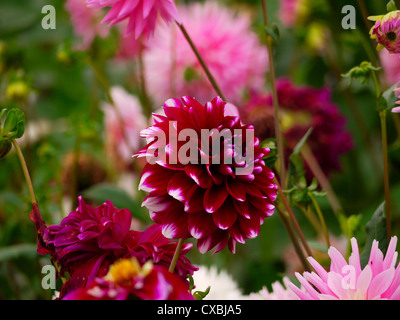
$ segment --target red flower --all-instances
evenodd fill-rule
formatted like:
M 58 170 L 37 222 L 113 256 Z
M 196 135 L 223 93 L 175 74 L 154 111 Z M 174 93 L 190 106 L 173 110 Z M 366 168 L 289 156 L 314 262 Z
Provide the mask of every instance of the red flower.
M 169 266 L 178 243 L 166 239 L 162 234 L 159 226 L 151 226 L 143 232 L 131 230 L 132 214 L 128 209 L 116 209 L 108 199 L 102 206 L 94 208 L 84 202 L 80 196 L 78 209 L 70 213 L 60 224 L 47 227 L 42 223 L 40 229 L 43 236 L 39 235 L 40 254 L 50 253 L 54 262 L 60 267 L 59 271 L 62 276 L 67 274 L 71 277 L 64 285 L 61 292 L 61 296 L 77 288 L 84 287 L 96 278 L 104 276 L 108 271 L 110 265 L 120 258 L 136 257 L 142 265 L 149 260 L 157 264 Z M 192 245 L 187 243 L 182 249 L 175 271 L 182 279 L 186 279 L 188 274 L 192 274 L 197 268 L 191 265 L 189 260 L 184 256 L 190 249 Z M 36 214 L 34 221 L 39 221 Z
M 153 164 L 147 164 L 142 173 L 140 189 L 149 192 L 149 196 L 144 200 L 143 205 L 149 209 L 152 220 L 162 226 L 163 235 L 170 239 L 196 237 L 199 250 L 203 253 L 213 249 L 217 252 L 228 245 L 231 252 L 235 251 L 236 242 L 244 243 L 246 239 L 256 237 L 265 218 L 273 214 L 274 210 L 273 202 L 276 198 L 276 186 L 273 182 L 274 174 L 266 167 L 262 158 L 268 154 L 269 150 L 260 148 L 258 139 L 254 138 L 253 127 L 241 124 L 239 117 L 230 114 L 225 102 L 218 97 L 204 106 L 193 98 L 183 97 L 182 101 L 175 99 L 168 100 L 163 108 L 166 116 L 154 115 L 155 124 L 141 133 L 150 143 L 137 155 L 147 157 Z M 223 132 L 242 139 L 238 141 L 225 137 L 217 150 L 212 135 L 220 140 Z M 190 155 L 182 151 L 190 144 Z M 190 140 L 181 137 L 190 132 Z M 205 137 L 203 130 L 213 134 Z M 163 158 L 163 150 L 167 151 Z
M 97 278 L 86 287 L 75 290 L 65 296 L 63 300 L 126 300 L 132 298 L 144 300 L 193 300 L 193 296 L 189 293 L 188 286 L 179 277 L 160 266 L 154 266 L 150 263 L 145 264 L 142 268 L 136 259 L 123 259 L 114 263 L 105 277 L 101 278 Z

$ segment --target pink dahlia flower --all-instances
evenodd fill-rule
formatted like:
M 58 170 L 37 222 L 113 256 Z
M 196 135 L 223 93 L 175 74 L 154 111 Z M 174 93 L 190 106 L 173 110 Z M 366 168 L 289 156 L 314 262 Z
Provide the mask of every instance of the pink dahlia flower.
M 179 8 L 183 23 L 204 60 L 227 99 L 233 103 L 240 103 L 245 90 L 261 90 L 265 83 L 265 76 L 268 69 L 268 58 L 267 49 L 261 45 L 256 34 L 251 29 L 252 19 L 245 14 L 236 15 L 233 10 L 221 6 L 214 2 L 208 1 L 203 4 L 197 3 Z M 187 41 L 175 25 L 174 28 L 161 27 L 157 29 L 155 37 L 149 41 L 149 48 L 144 55 L 145 75 L 148 89 L 156 104 L 161 105 L 167 96 L 193 96 L 201 103 L 206 103 L 211 96 L 215 96 L 215 92 Z
M 177 99 L 169 99 L 164 106 L 165 116 L 154 115 L 155 124 L 142 132 L 142 136 L 147 138 L 148 144 L 137 156 L 146 156 L 149 162 L 143 169 L 139 188 L 149 193 L 143 203 L 149 210 L 152 220 L 162 226 L 163 235 L 170 239 L 194 237 L 197 241 L 198 249 L 203 253 L 213 249 L 217 252 L 227 246 L 233 253 L 237 242 L 242 243 L 247 239 L 256 237 L 265 218 L 273 214 L 277 187 L 273 182 L 274 174 L 266 167 L 262 158 L 268 154 L 269 150 L 260 148 L 258 139 L 254 137 L 252 126 L 241 125 L 239 117 L 232 115 L 231 108 L 225 109 L 226 104 L 218 97 L 204 106 L 193 98 L 183 97 L 181 101 Z M 190 156 L 182 152 L 189 143 L 181 137 L 190 132 Z M 222 144 L 215 146 L 214 140 L 221 142 L 222 132 L 226 134 Z M 229 135 L 243 138 L 235 142 Z M 162 158 L 163 150 L 167 151 Z M 253 156 L 249 156 L 253 150 Z
M 115 159 L 116 163 L 121 163 L 123 167 L 132 163 L 132 154 L 138 151 L 141 146 L 140 135 L 140 131 L 147 127 L 147 120 L 142 111 L 142 107 L 138 98 L 128 93 L 121 87 L 113 87 L 111 90 L 111 95 L 114 102 L 114 106 L 108 103 L 103 104 L 106 139 L 106 146 L 108 153 Z M 120 118 L 118 118 L 115 108 L 119 111 Z
M 181 21 L 179 15 L 173 0 L 86 0 L 88 7 L 98 7 L 96 8 L 112 7 L 102 22 L 112 25 L 119 23 L 124 20 L 128 20 L 128 24 L 125 33 L 127 35 L 132 32 L 134 33 L 136 40 L 142 34 L 149 36 L 153 34 L 156 27 L 157 19 L 161 16 L 163 20 L 169 23 L 174 20 L 181 24 Z
M 69 12 L 73 25 L 75 34 L 76 34 L 82 38 L 82 43 L 77 47 L 81 50 L 85 50 L 89 48 L 96 36 L 102 37 L 103 38 L 107 36 L 110 30 L 105 26 L 99 23 L 102 15 L 102 10 L 97 8 L 88 8 L 85 3 L 85 0 L 67 0 L 65 4 L 65 9 Z
M 179 277 L 160 266 L 155 266 L 150 263 L 146 263 L 142 268 L 136 259 L 132 258 L 130 259 L 124 259 L 117 261 L 111 266 L 109 271 L 105 277 L 95 279 L 85 288 L 79 288 L 66 295 L 62 300 L 126 300 L 130 299 L 151 300 L 193 300 L 193 296 L 190 293 L 187 285 Z
M 293 27 L 297 20 L 299 15 L 302 4 L 305 0 L 282 0 L 284 1 L 280 1 L 280 3 L 279 16 L 281 20 L 286 27 Z
M 375 25 L 371 28 L 370 33 L 371 39 L 375 39 L 378 44 L 377 49 L 380 50 L 385 48 L 391 53 L 400 53 L 400 11 L 393 11 L 386 14 L 387 15 L 369 17 L 369 20 L 375 21 Z
M 340 156 L 348 151 L 352 148 L 352 139 L 349 133 L 345 130 L 346 120 L 344 116 L 340 114 L 338 107 L 332 101 L 329 89 L 318 89 L 307 87 L 296 87 L 289 79 L 280 79 L 277 83 L 278 98 L 282 116 L 281 125 L 286 146 L 285 155 L 289 156 L 292 153 L 293 149 L 310 128 L 314 130 L 308 139 L 308 143 L 323 171 L 327 174 L 335 170 L 340 170 Z M 239 109 L 244 122 L 254 125 L 255 130 L 255 134 L 261 141 L 275 136 L 272 94 L 253 94 L 249 102 Z
M 143 264 L 151 259 L 155 264 L 169 265 L 177 244 L 163 237 L 161 233 L 161 228 L 157 226 L 151 227 L 143 232 L 131 230 L 132 214 L 128 209 L 116 209 L 108 199 L 102 206 L 94 208 L 84 202 L 80 196 L 78 208 L 63 219 L 59 225 L 44 227 L 37 215 L 31 217 L 40 229 L 39 247 L 41 255 L 50 253 L 54 262 L 60 267 L 60 275 L 69 274 L 70 278 L 63 287 L 61 296 L 74 289 L 84 287 L 97 277 L 103 277 L 107 272 L 110 265 L 120 258 L 135 257 Z M 190 265 L 190 261 L 183 256 L 190 250 L 193 244 L 187 244 L 183 248 L 176 267 L 176 273 L 186 279 L 188 274 L 192 274 L 197 268 Z
M 400 81 L 400 55 L 396 54 L 392 54 L 390 53 L 386 50 L 381 50 L 379 53 L 380 58 L 382 66 L 385 85 L 389 87 Z
M 371 248 L 368 264 L 363 268 L 361 267 L 358 246 L 355 238 L 351 238 L 352 253 L 349 258 L 348 263 L 344 258 L 333 246 L 329 250 L 329 255 L 331 259 L 330 271 L 326 271 L 317 261 L 310 257 L 308 260 L 316 272 L 306 272 L 302 275 L 296 272 L 296 276 L 302 286 L 303 290 L 291 283 L 288 285 L 296 294 L 302 300 L 378 300 L 383 299 L 396 300 L 400 300 L 400 265 L 396 267 L 398 254 L 396 251 L 397 237 L 392 237 L 385 256 L 378 247 L 378 242 L 374 241 Z

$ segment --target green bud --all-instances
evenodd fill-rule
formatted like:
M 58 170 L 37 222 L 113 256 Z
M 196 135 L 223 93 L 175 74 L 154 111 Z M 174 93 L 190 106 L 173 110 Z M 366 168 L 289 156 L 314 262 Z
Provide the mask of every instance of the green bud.
M 341 75 L 345 77 L 358 80 L 360 83 L 365 84 L 369 78 L 369 77 L 372 72 L 380 70 L 380 68 L 374 67 L 369 61 L 365 61 L 360 64 L 360 66 L 353 67 L 348 73 Z
M 4 158 L 8 153 L 11 149 L 12 148 L 12 144 L 9 140 L 1 139 L 0 140 L 0 159 Z
M 0 113 L 0 139 L 8 140 L 21 138 L 23 136 L 25 128 L 25 118 L 24 114 L 21 110 L 14 108 L 12 109 L 3 109 Z

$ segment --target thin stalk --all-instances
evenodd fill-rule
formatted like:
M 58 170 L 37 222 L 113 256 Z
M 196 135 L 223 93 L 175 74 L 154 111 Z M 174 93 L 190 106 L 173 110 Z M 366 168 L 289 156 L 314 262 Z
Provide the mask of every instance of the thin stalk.
M 144 112 L 147 118 L 150 118 L 152 112 L 150 100 L 147 91 L 145 79 L 145 72 L 144 68 L 145 68 L 143 61 L 143 46 L 140 42 L 140 46 L 138 58 L 139 73 L 141 89 L 144 108 Z
M 274 63 L 272 43 L 272 40 L 270 36 L 267 36 L 267 44 L 269 59 L 269 64 L 270 72 L 269 72 L 271 84 L 272 93 L 273 97 L 274 120 L 275 126 L 275 133 L 277 141 L 277 146 L 279 158 L 279 172 L 281 184 L 285 189 L 286 185 L 286 173 L 284 151 L 283 142 L 283 138 L 282 133 L 280 127 L 280 112 L 278 96 L 276 86 L 276 79 Z M 262 0 L 263 16 L 264 22 L 264 26 L 268 28 L 268 18 L 267 5 L 265 0 Z
M 331 185 L 327 177 L 321 168 L 318 162 L 307 145 L 305 145 L 301 151 L 303 158 L 312 172 L 315 177 L 320 185 L 325 191 L 329 202 L 336 216 L 338 216 L 339 212 L 343 212 L 343 209 L 334 190 Z
M 294 247 L 295 251 L 301 262 L 305 271 L 311 271 L 311 269 L 306 257 L 302 249 L 294 232 L 288 218 L 285 213 L 280 209 L 282 208 L 277 207 L 277 211 L 282 222 L 289 236 Z
M 187 31 L 183 25 L 176 22 L 178 26 L 182 32 L 185 38 L 188 42 L 190 46 L 197 58 L 211 84 L 219 96 L 225 101 L 226 101 L 226 99 L 221 90 L 215 79 L 210 71 L 200 53 L 189 35 Z
M 323 215 L 320 207 L 314 196 L 311 194 L 309 194 L 310 197 L 314 207 L 316 211 L 320 221 L 323 231 L 324 235 L 328 248 L 330 247 L 330 242 L 328 229 Z
M 35 195 L 33 186 L 32 182 L 26 162 L 20 147 L 18 143 L 15 139 L 12 139 L 11 141 L 16 151 L 21 164 L 21 165 L 24 175 L 27 185 L 30 196 L 31 202 L 32 204 L 36 204 L 37 200 Z
M 390 241 L 391 235 L 391 203 L 390 192 L 389 169 L 388 153 L 387 132 L 387 126 L 386 122 L 387 112 L 382 110 L 379 114 L 380 116 L 381 124 L 382 146 L 383 157 L 384 165 L 384 184 L 386 215 L 386 221 L 387 235 L 388 241 Z
M 290 219 L 294 225 L 295 228 L 298 234 L 303 245 L 305 250 L 309 256 L 312 256 L 312 253 L 308 245 L 303 233 L 297 220 L 282 189 L 276 178 L 275 180 L 276 185 L 277 184 L 278 188 L 278 192 L 280 196 L 285 208 L 289 215 Z
M 175 250 L 174 255 L 169 268 L 169 272 L 173 273 L 175 269 L 177 262 L 179 258 L 180 254 L 184 241 L 184 240 L 182 237 L 178 242 Z

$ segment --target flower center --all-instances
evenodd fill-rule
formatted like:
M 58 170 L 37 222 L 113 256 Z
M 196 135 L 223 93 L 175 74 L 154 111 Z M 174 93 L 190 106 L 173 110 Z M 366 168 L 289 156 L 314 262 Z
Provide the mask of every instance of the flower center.
M 397 37 L 396 33 L 392 31 L 390 32 L 389 32 L 386 34 L 388 39 L 391 41 L 395 41 Z
M 110 269 L 106 277 L 107 280 L 111 280 L 117 285 L 123 286 L 127 286 L 131 285 L 134 277 L 138 275 L 141 269 L 140 265 L 136 259 L 121 259 L 113 264 Z

